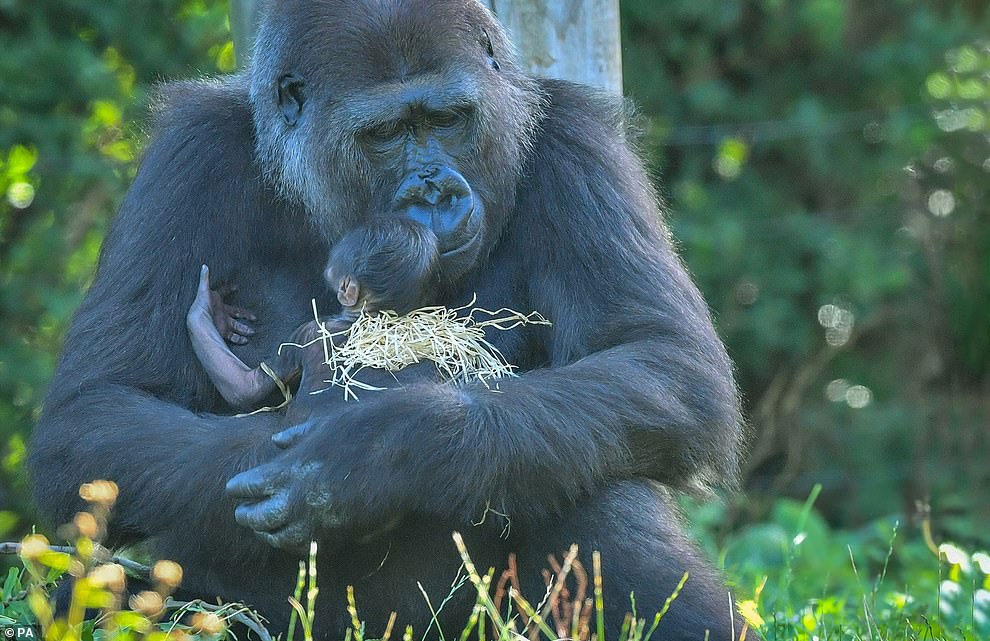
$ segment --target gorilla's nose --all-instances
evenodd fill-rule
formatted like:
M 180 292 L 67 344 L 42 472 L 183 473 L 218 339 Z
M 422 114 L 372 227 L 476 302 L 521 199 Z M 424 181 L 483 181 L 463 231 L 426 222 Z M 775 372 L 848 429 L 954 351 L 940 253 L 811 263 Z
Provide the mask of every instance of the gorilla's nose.
M 398 211 L 432 230 L 438 239 L 441 251 L 448 251 L 459 247 L 466 242 L 466 227 L 475 206 L 473 192 L 465 178 L 455 170 L 445 166 L 435 165 L 412 171 L 402 182 L 396 194 L 395 204 Z

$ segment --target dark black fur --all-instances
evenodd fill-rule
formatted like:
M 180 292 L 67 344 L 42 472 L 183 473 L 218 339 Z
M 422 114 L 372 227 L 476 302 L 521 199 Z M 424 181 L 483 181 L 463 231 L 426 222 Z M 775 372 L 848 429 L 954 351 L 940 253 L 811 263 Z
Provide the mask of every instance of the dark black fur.
M 603 551 L 608 627 L 616 630 L 634 589 L 640 613 L 659 608 L 686 569 L 692 576 L 657 632 L 663 639 L 729 639 L 730 613 L 723 581 L 684 536 L 667 490 L 734 483 L 741 424 L 731 366 L 702 300 L 673 249 L 643 167 L 624 139 L 621 107 L 571 83 L 531 80 L 514 66 L 502 30 L 476 0 L 334 1 L 281 2 L 262 30 L 252 73 L 216 81 L 179 83 L 168 87 L 140 171 L 105 242 L 98 274 L 74 321 L 30 451 L 36 497 L 53 523 L 67 521 L 80 506 L 78 484 L 96 478 L 113 479 L 122 489 L 110 533 L 113 546 L 148 538 L 157 554 L 183 563 L 186 590 L 253 603 L 280 629 L 287 619 L 298 555 L 269 545 L 234 519 L 251 525 L 270 542 L 290 548 L 314 532 L 322 542 L 318 631 L 323 638 L 343 637 L 345 585 L 354 584 L 361 616 L 377 634 L 393 609 L 421 635 L 430 617 L 415 582 L 420 581 L 436 607 L 446 594 L 459 566 L 449 532 L 461 530 L 479 566 L 502 565 L 515 550 L 531 601 L 540 601 L 545 556 L 578 542 L 586 559 L 595 548 Z M 469 128 L 434 158 L 449 158 L 483 204 L 482 233 L 447 264 L 438 302 L 461 306 L 476 292 L 480 306 L 542 312 L 554 326 L 493 334 L 492 340 L 518 358 L 523 374 L 491 391 L 481 386 L 414 385 L 328 408 L 277 446 L 271 436 L 286 427 L 277 413 L 232 419 L 192 353 L 184 322 L 200 264 L 209 264 L 218 280 L 241 285 L 235 303 L 258 312 L 257 335 L 236 353 L 254 366 L 309 315 L 312 295 L 328 313 L 337 308 L 317 268 L 341 233 L 362 223 L 358 211 L 390 211 L 404 164 L 373 144 L 388 135 L 384 105 L 367 99 L 369 90 L 408 82 L 410 100 L 469 103 Z M 448 630 L 463 623 L 474 600 L 466 588 L 439 615 Z M 306 97 L 299 114 L 277 101 L 283 93 Z M 280 92 L 286 73 L 301 73 L 305 85 Z

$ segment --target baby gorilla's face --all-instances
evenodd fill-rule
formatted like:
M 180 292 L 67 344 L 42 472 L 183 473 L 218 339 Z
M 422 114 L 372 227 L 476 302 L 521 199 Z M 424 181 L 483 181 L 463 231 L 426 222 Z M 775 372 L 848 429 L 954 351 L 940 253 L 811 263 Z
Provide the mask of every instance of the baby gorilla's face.
M 401 314 L 426 304 L 437 283 L 438 255 L 436 237 L 428 228 L 412 221 L 384 218 L 349 232 L 333 246 L 325 274 L 328 283 L 336 295 L 345 315 L 353 317 L 361 313 L 388 310 Z
M 362 310 L 372 312 L 382 309 L 380 297 L 376 296 L 370 287 L 362 285 L 358 278 L 353 274 L 342 274 L 338 268 L 329 265 L 325 274 L 326 280 L 335 291 L 344 315 L 353 318 L 358 316 Z

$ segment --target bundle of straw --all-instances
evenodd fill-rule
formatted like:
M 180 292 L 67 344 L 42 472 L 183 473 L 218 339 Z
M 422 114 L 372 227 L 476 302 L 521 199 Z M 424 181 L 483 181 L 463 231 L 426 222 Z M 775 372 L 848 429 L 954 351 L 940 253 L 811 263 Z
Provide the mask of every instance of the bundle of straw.
M 321 333 L 316 340 L 301 348 L 321 341 L 324 350 L 325 362 L 330 370 L 329 387 L 342 387 L 345 399 L 356 398 L 355 390 L 379 390 L 384 389 L 361 382 L 357 377 L 363 368 L 372 368 L 396 372 L 410 365 L 428 361 L 434 363 L 442 379 L 457 382 L 480 381 L 485 384 L 515 375 L 515 368 L 485 337 L 485 329 L 507 331 L 523 325 L 550 325 L 549 321 L 535 311 L 525 314 L 506 308 L 493 311 L 473 307 L 477 299 L 473 298 L 469 304 L 459 308 L 425 307 L 400 316 L 390 311 L 363 313 L 345 330 L 332 332 L 319 320 L 314 300 L 312 309 Z

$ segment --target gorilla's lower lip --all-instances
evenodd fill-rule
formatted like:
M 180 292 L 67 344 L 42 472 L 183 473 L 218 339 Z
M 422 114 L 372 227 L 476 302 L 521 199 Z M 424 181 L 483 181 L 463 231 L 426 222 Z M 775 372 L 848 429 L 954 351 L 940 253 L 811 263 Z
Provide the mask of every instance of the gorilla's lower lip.
M 465 252 L 472 248 L 476 244 L 483 232 L 483 226 L 479 219 L 483 217 L 483 208 L 477 205 L 470 215 L 467 225 L 475 227 L 474 233 L 463 242 L 449 248 L 441 247 L 440 258 L 449 258 Z

